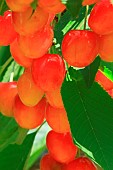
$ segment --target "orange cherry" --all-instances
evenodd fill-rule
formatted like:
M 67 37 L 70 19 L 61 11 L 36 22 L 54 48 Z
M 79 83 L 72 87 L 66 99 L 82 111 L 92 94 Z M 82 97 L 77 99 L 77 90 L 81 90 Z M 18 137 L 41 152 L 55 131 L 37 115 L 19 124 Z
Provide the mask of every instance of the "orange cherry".
M 24 104 L 28 106 L 34 106 L 41 100 L 44 95 L 44 92 L 40 89 L 37 87 L 32 78 L 31 71 L 31 70 L 29 67 L 28 70 L 27 68 L 23 74 L 22 74 L 18 80 L 17 84 L 18 94 L 20 98 L 23 103 Z
M 4 83 L 6 82 L 0 82 L 0 111 L 3 115 L 11 117 L 13 116 L 13 105 L 15 97 L 17 94 L 17 82 L 10 82 Z
M 74 145 L 72 138 L 70 133 L 60 133 L 54 132 L 53 130 L 49 132 L 46 138 L 46 144 L 49 152 L 52 157 L 57 161 L 61 163 L 68 163 L 73 160 L 74 160 L 75 157 L 77 153 L 78 148 Z
M 46 120 L 49 125 L 55 132 L 62 133 L 70 132 L 70 126 L 68 120 L 67 114 L 64 108 L 60 109 L 59 108 L 55 108 L 51 106 L 48 104 L 46 110 Z
M 26 11 L 22 12 L 14 12 L 13 10 L 12 14 L 12 18 L 14 27 L 16 31 L 17 32 L 21 35 L 31 35 L 38 31 L 42 28 L 44 27 L 48 20 L 49 14 L 39 7 L 38 6 L 34 12 L 33 11 L 33 10 L 30 6 Z
M 91 160 L 85 157 L 80 157 L 76 159 L 71 162 L 69 162 L 66 166 L 65 164 L 62 170 L 97 170 L 96 166 L 93 164 Z
M 13 107 L 14 117 L 16 121 L 19 125 L 21 127 L 27 129 L 33 129 L 41 125 L 43 122 L 45 115 L 46 101 L 44 97 L 36 106 L 30 107 L 24 105 L 21 101 L 18 95 L 15 97 L 15 101 Z
M 96 57 L 98 53 L 99 47 L 99 39 L 98 37 L 94 32 L 86 30 L 71 30 L 65 35 L 63 40 L 62 43 L 62 51 L 64 58 L 67 62 L 69 65 L 77 67 L 83 67 L 87 66 L 93 62 Z
M 12 55 L 12 56 L 17 63 L 22 66 L 28 68 L 26 67 L 30 67 L 32 64 L 33 59 L 26 57 L 24 55 L 19 46 L 17 39 L 15 39 L 10 45 L 10 51 Z
M 20 48 L 24 55 L 29 58 L 39 58 L 41 57 L 48 51 L 52 44 L 53 38 L 53 32 L 52 28 L 48 25 L 49 26 L 45 27 L 31 36 L 19 36 L 18 41 Z
M 63 60 L 60 55 L 54 54 L 45 54 L 44 56 L 40 57 L 40 58 L 33 61 L 32 68 L 32 72 L 33 78 L 35 82 L 39 88 L 46 92 L 47 91 L 52 91 L 56 89 L 61 87 L 63 81 L 65 76 L 65 65 Z
M 106 91 L 109 90 L 113 89 L 113 82 L 108 78 L 107 78 L 101 70 L 98 70 L 98 71 L 95 77 L 95 81 L 99 83 Z
M 56 108 L 64 108 L 63 102 L 60 90 L 60 88 L 58 88 L 52 91 L 48 91 L 46 92 L 46 96 L 48 103 L 52 106 Z
M 42 8 L 49 13 L 51 13 L 56 14 L 61 12 L 65 10 L 66 6 L 60 1 L 62 0 L 38 0 L 38 5 Z
M 58 162 L 54 159 L 52 158 L 50 154 L 48 154 L 44 155 L 41 159 L 40 164 L 40 170 L 62 170 L 62 164 Z

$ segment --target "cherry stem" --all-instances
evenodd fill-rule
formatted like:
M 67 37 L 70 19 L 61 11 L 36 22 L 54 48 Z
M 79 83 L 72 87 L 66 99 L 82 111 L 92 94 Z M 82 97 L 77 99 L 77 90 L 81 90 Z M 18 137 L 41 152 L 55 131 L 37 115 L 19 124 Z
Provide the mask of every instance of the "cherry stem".
M 88 13 L 89 7 L 90 6 L 86 5 L 86 9 L 84 22 L 84 31 L 86 28 L 87 19 Z

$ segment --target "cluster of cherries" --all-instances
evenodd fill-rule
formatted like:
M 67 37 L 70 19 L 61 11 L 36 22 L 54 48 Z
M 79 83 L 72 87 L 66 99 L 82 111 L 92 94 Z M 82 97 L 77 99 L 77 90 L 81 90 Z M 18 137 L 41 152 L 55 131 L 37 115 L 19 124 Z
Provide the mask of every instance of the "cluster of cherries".
M 38 4 L 35 10 L 32 9 L 31 4 L 34 0 L 5 0 L 10 9 L 4 13 L 4 16 L 0 16 L 0 46 L 5 46 L 10 45 L 10 51 L 15 61 L 26 69 L 24 72 L 19 78 L 17 82 L 6 82 L 8 83 L 0 82 L 0 112 L 6 116 L 13 117 L 22 128 L 29 129 L 35 128 L 41 125 L 45 118 L 52 129 L 47 135 L 46 142 L 49 153 L 42 158 L 40 165 L 40 170 L 52 170 L 56 169 L 61 170 L 96 170 L 95 166 L 88 158 L 84 157 L 74 158 L 76 157 L 78 148 L 74 145 L 70 131 L 70 127 L 65 109 L 63 103 L 60 91 L 66 72 L 64 60 L 70 65 L 76 67 L 84 67 L 92 63 L 98 54 L 99 54 L 102 59 L 109 62 L 113 61 L 113 50 L 112 46 L 113 28 L 113 3 L 109 0 L 83 0 L 82 6 L 96 3 L 89 17 L 88 23 L 91 30 L 70 30 L 64 37 L 61 47 L 63 58 L 57 54 L 50 54 L 49 50 L 53 42 L 54 34 L 52 24 L 56 14 L 63 12 L 67 7 L 58 0 L 38 0 Z M 113 84 L 99 69 L 95 80 L 100 83 L 111 96 L 111 89 L 113 89 Z M 110 81 L 109 87 L 107 88 L 102 84 L 106 81 Z

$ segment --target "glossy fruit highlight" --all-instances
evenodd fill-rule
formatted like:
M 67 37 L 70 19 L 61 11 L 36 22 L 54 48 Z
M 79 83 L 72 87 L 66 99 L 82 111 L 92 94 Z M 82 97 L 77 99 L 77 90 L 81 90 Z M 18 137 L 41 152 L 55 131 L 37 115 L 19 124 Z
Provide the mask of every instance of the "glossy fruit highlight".
M 67 62 L 69 65 L 77 67 L 83 67 L 87 66 L 93 62 L 96 57 L 98 53 L 99 47 L 98 37 L 94 32 L 85 30 L 71 30 L 65 35 L 63 40 L 62 43 L 62 51 L 64 58 Z
M 50 91 L 55 90 L 58 88 L 60 88 L 65 76 L 65 65 L 63 60 L 59 55 L 55 54 L 45 54 L 44 56 L 36 60 L 34 60 L 32 67 L 32 72 L 33 78 L 35 82 L 39 88 L 46 92 L 46 91 Z

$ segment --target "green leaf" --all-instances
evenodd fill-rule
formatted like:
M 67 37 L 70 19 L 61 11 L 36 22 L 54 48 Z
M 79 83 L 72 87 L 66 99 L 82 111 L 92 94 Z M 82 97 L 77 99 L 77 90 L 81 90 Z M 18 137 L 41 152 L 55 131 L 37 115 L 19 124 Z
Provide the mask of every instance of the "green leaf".
M 28 160 L 27 161 L 28 163 L 26 169 L 30 169 L 33 165 L 41 156 L 44 152 L 46 149 L 47 151 L 46 146 L 46 136 L 47 134 L 50 130 L 50 128 L 46 122 L 40 129 L 37 134 L 34 141 L 30 156 Z
M 31 3 L 31 7 L 35 10 L 37 6 L 38 3 L 37 0 L 35 0 Z
M 1 151 L 9 145 L 9 144 L 16 143 L 16 142 L 21 144 L 23 141 L 25 137 L 28 130 L 23 129 L 19 127 L 13 118 L 9 118 L 4 116 L 1 114 L 0 115 L 0 151 Z M 20 139 L 22 140 L 19 140 Z
M 87 88 L 85 83 L 83 80 L 77 81 L 72 80 L 74 81 L 67 81 L 69 82 L 64 81 L 62 88 L 62 96 L 65 108 L 66 108 L 67 113 L 70 124 L 71 130 L 74 140 L 75 144 L 77 145 L 96 162 L 102 166 L 105 170 L 112 170 L 113 168 L 113 160 L 112 162 L 113 154 L 113 105 L 113 101 L 109 95 L 96 83 L 93 84 L 91 88 Z
M 92 63 L 88 66 L 81 70 L 83 76 L 87 86 L 89 89 L 91 87 L 94 81 L 95 77 L 96 74 L 100 65 L 100 59 L 98 56 L 94 61 L 93 63 Z
M 1 47 L 0 48 L 0 66 L 1 66 L 10 58 L 11 54 L 10 55 L 10 50 L 9 46 L 3 46 Z
M 62 1 L 66 6 L 67 8 L 70 12 L 73 17 L 73 18 L 77 18 L 75 17 L 79 14 L 81 6 L 82 6 L 82 0 L 62 0 Z
M 3 170 L 23 170 L 24 168 L 25 163 L 29 153 L 30 153 L 31 149 L 36 133 L 31 133 L 33 134 L 28 135 L 24 141 L 22 145 L 18 145 L 16 144 L 8 146 L 8 147 L 1 152 L 0 153 L 0 169 Z
M 113 81 L 113 62 L 106 62 L 102 60 L 101 59 L 101 64 L 100 65 L 102 70 L 107 77 Z
M 0 15 L 3 15 L 5 11 L 9 9 L 7 5 L 5 0 L 0 0 Z

